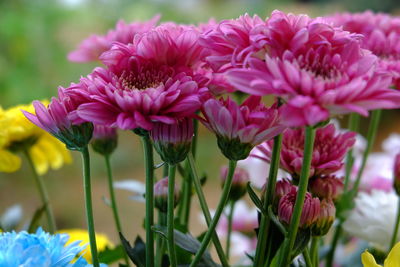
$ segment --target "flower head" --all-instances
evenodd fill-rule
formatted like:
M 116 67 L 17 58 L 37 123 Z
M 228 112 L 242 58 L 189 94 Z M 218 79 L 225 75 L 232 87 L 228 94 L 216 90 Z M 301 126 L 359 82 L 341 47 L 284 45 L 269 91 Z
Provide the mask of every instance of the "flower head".
M 94 125 L 93 135 L 91 143 L 92 145 L 93 150 L 102 155 L 110 155 L 115 150 L 117 146 L 118 140 L 117 130 L 114 128 L 109 127 L 100 125 Z
M 299 227 L 302 228 L 307 228 L 313 225 L 317 220 L 320 213 L 320 200 L 317 198 L 313 198 L 310 193 L 307 192 L 305 197 L 304 204 L 301 215 Z M 292 188 L 290 192 L 285 195 L 280 199 L 278 209 L 278 216 L 280 220 L 287 225 L 289 225 L 291 220 L 297 195 L 297 188 Z
M 333 223 L 335 219 L 336 209 L 334 203 L 329 199 L 322 199 L 320 203 L 320 212 L 317 219 L 315 223 L 312 227 L 312 234 L 315 236 L 323 236 L 327 234 Z
M 289 179 L 284 178 L 276 182 L 275 188 L 275 192 L 274 196 L 273 203 L 274 210 L 277 210 L 279 205 L 279 203 L 282 197 L 286 195 L 292 191 L 292 189 L 296 189 L 296 186 L 295 186 L 291 183 Z M 266 189 L 265 187 L 264 190 Z M 264 193 L 263 196 L 265 195 Z
M 0 266 L 17 267 L 21 266 L 32 267 L 40 266 L 47 267 L 82 267 L 87 266 L 86 260 L 81 257 L 76 261 L 74 261 L 80 252 L 81 253 L 85 248 L 85 246 L 80 246 L 78 242 L 71 242 L 71 238 L 66 234 L 61 234 L 51 235 L 40 228 L 34 234 L 30 234 L 24 231 L 18 233 L 14 232 L 8 232 L 0 233 Z
M 162 179 L 155 183 L 154 188 L 155 206 L 162 212 L 167 212 L 168 204 L 168 177 L 166 177 Z M 174 196 L 174 202 L 175 208 L 178 203 L 179 197 L 179 189 L 175 183 Z
M 249 174 L 245 169 L 238 167 L 236 167 L 234 172 L 233 177 L 231 188 L 229 195 L 229 199 L 235 201 L 239 200 L 240 198 L 244 196 L 247 191 L 246 189 L 247 183 L 248 183 L 250 179 Z M 222 183 L 222 187 L 224 184 L 228 174 L 228 167 L 226 166 L 222 166 L 220 172 L 220 176 Z
M 309 188 L 311 193 L 321 199 L 329 199 L 335 201 L 337 201 L 343 193 L 344 187 L 343 180 L 333 175 L 328 175 L 330 176 L 319 176 L 314 178 L 309 181 Z
M 57 231 L 61 234 L 63 234 L 69 236 L 69 239 L 66 245 L 73 244 L 80 245 L 85 245 L 84 250 L 78 255 L 80 255 L 89 263 L 93 262 L 92 261 L 92 257 L 90 247 L 89 239 L 89 235 L 87 230 L 79 229 L 64 229 Z M 107 247 L 111 249 L 115 246 L 114 245 L 105 234 L 96 233 L 96 243 L 98 251 L 100 252 L 104 251 Z
M 173 165 L 178 163 L 184 160 L 189 152 L 191 147 L 191 144 L 194 133 L 193 127 L 193 123 L 192 119 L 185 118 L 174 124 L 154 123 L 154 126 L 150 133 L 153 141 L 154 146 L 156 150 L 160 155 L 163 161 L 169 164 Z
M 47 107 L 38 101 L 34 101 L 33 105 L 35 109 L 35 114 L 27 111 L 23 110 L 24 115 L 34 124 L 53 135 L 66 145 L 68 149 L 75 150 L 79 150 L 88 145 L 93 133 L 93 125 L 90 123 L 76 123 L 76 121 L 83 122 L 78 118 L 74 117 L 80 99 L 71 97 L 64 91 L 71 90 L 74 88 L 81 86 L 78 84 L 72 84 L 70 88 L 66 89 L 59 87 L 59 94 L 58 98 L 53 98 Z
M 282 98 L 285 103 L 282 107 L 283 122 L 289 126 L 295 126 L 314 125 L 327 119 L 334 115 L 356 112 L 367 117 L 369 110 L 385 108 L 389 109 L 400 107 L 400 92 L 390 89 L 391 76 L 378 68 L 377 57 L 360 47 L 360 35 L 350 33 L 334 27 L 320 19 L 312 19 L 304 15 L 298 16 L 278 11 L 274 11 L 262 30 L 258 31 L 257 38 L 259 44 L 263 49 L 257 52 L 258 57 L 249 57 L 246 68 L 234 68 L 227 72 L 227 78 L 230 83 L 239 90 L 254 95 L 260 95 L 273 94 Z
M 111 30 L 105 35 L 102 36 L 98 35 L 92 35 L 80 43 L 77 49 L 73 51 L 68 54 L 68 60 L 76 62 L 84 62 L 95 61 L 99 60 L 100 55 L 111 48 L 113 43 L 117 42 L 125 44 L 132 43 L 136 35 L 142 33 L 146 32 L 153 28 L 157 23 L 160 17 L 161 16 L 157 15 L 150 20 L 145 22 L 133 22 L 128 24 L 121 20 L 117 22 L 115 29 Z
M 317 130 L 314 144 L 312 161 L 311 164 L 310 176 L 315 176 L 323 174 L 327 175 L 339 170 L 343 165 L 343 160 L 347 152 L 355 142 L 355 133 L 351 132 L 342 133 L 338 133 L 332 123 L 326 126 Z M 299 177 L 301 170 L 303 157 L 304 139 L 305 130 L 302 128 L 300 129 L 289 129 L 284 132 L 281 154 L 281 167 L 295 178 Z M 254 155 L 269 162 L 272 154 L 273 141 L 268 141 L 257 147 L 263 154 L 262 156 Z
M 371 11 L 366 11 L 361 13 L 340 13 L 326 18 L 337 26 L 341 27 L 346 31 L 362 34 L 365 38 L 362 38 L 362 47 L 372 51 L 379 59 L 380 65 L 384 70 L 389 72 L 392 76 L 392 83 L 400 90 L 400 18 L 383 13 L 374 13 Z
M 285 127 L 280 124 L 279 112 L 275 106 L 268 108 L 262 103 L 260 97 L 251 96 L 239 106 L 232 100 L 228 97 L 225 101 L 222 97 L 220 100 L 210 99 L 205 102 L 202 108 L 202 113 L 204 117 L 202 121 L 206 127 L 217 135 L 218 141 L 218 145 L 222 152 L 227 158 L 235 160 L 245 159 L 249 154 L 251 149 L 262 142 L 270 139 L 284 131 Z
M 32 123 L 25 117 L 21 111 L 23 109 L 34 113 L 34 107 L 31 105 L 20 105 L 4 110 L 0 109 L 0 171 L 7 172 L 13 172 L 19 169 L 21 162 L 18 152 L 27 151 L 30 155 L 36 169 L 39 174 L 44 174 L 50 169 L 58 169 L 64 165 L 72 161 L 70 154 L 59 141 Z
M 100 57 L 107 68 L 97 68 L 86 78 L 81 79 L 82 88 L 74 90 L 76 94 L 83 96 L 88 100 L 79 106 L 77 114 L 81 119 L 101 125 L 120 128 L 126 130 L 133 130 L 139 128 L 146 130 L 151 130 L 154 122 L 161 122 L 167 124 L 176 124 L 178 120 L 187 117 L 193 117 L 195 112 L 200 108 L 203 95 L 208 91 L 203 82 L 193 71 L 194 67 L 201 58 L 201 47 L 196 43 L 199 33 L 193 28 L 167 24 L 160 26 L 136 38 L 134 44 L 125 45 L 120 43 L 116 44 Z

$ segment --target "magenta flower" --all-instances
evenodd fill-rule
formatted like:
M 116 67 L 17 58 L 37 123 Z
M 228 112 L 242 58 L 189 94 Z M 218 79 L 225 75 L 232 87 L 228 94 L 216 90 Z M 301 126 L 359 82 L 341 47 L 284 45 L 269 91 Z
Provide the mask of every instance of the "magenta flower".
M 398 154 L 397 154 L 395 158 L 393 175 L 394 177 L 393 182 L 394 180 L 394 188 L 397 194 L 400 196 L 400 153 Z
M 317 220 L 320 213 L 320 200 L 317 198 L 313 198 L 310 193 L 307 192 L 305 197 L 304 204 L 301 214 L 299 228 L 307 228 L 313 225 Z M 292 216 L 297 195 L 297 189 L 295 186 L 291 191 L 282 197 L 279 202 L 278 211 L 278 216 L 281 221 L 286 224 L 289 225 Z
M 374 13 L 371 11 L 366 11 L 361 13 L 342 13 L 327 17 L 328 20 L 333 22 L 337 26 L 341 27 L 345 30 L 350 32 L 362 34 L 364 37 L 362 40 L 362 44 L 363 48 L 370 50 L 377 56 L 379 56 L 380 66 L 391 74 L 393 78 L 392 83 L 400 90 L 400 18 L 383 13 Z
M 343 193 L 344 187 L 343 180 L 333 175 L 328 175 L 330 176 L 319 176 L 314 178 L 309 181 L 309 189 L 312 194 L 320 198 L 321 199 L 330 199 L 334 201 L 337 201 Z
M 279 11 L 274 11 L 268 21 L 263 30 L 259 29 L 254 39 L 257 40 L 255 46 L 264 48 L 257 52 L 258 57 L 249 57 L 244 68 L 235 68 L 227 71 L 227 80 L 240 91 L 255 95 L 264 95 L 271 94 L 281 97 L 285 103 L 282 107 L 282 121 L 289 126 L 296 126 L 313 125 L 329 118 L 334 115 L 355 112 L 367 116 L 368 110 L 384 108 L 388 109 L 400 107 L 400 92 L 389 89 L 391 79 L 390 75 L 379 70 L 377 58 L 368 51 L 361 48 L 359 40 L 361 36 L 344 31 L 327 24 L 321 19 L 311 19 L 306 16 L 287 15 Z
M 80 150 L 87 146 L 92 136 L 93 130 L 93 125 L 90 123 L 84 123 L 77 118 L 74 117 L 73 111 L 75 111 L 79 103 L 77 100 L 70 97 L 65 93 L 65 89 L 60 87 L 58 93 L 59 93 L 58 98 L 53 98 L 47 108 L 39 101 L 34 101 L 33 105 L 35 108 L 35 115 L 26 111 L 22 111 L 27 118 L 33 123 L 44 130 L 48 132 L 66 144 L 67 148 L 73 150 Z M 71 87 L 78 87 L 80 86 L 72 83 Z
M 163 161 L 169 164 L 173 165 L 185 160 L 186 157 L 190 150 L 191 146 L 192 139 L 194 134 L 193 123 L 192 119 L 185 118 L 174 124 L 154 123 L 154 126 L 150 133 L 155 148 L 161 157 Z
M 337 132 L 333 123 L 317 130 L 315 140 L 311 165 L 310 176 L 327 175 L 339 170 L 343 165 L 343 160 L 348 150 L 352 147 L 355 142 L 356 133 L 352 132 L 340 133 Z M 302 129 L 288 129 L 284 132 L 282 145 L 280 165 L 283 169 L 291 174 L 293 178 L 299 178 L 301 170 L 303 158 L 304 138 L 305 129 L 301 128 Z M 252 155 L 268 162 L 270 161 L 272 153 L 273 142 L 270 140 L 257 147 L 264 155 Z
M 83 41 L 81 43 L 77 49 L 73 51 L 68 54 L 68 60 L 75 62 L 84 62 L 95 61 L 99 60 L 100 55 L 111 48 L 113 43 L 117 42 L 125 44 L 132 43 L 136 35 L 142 33 L 146 32 L 155 27 L 159 20 L 160 16 L 158 15 L 149 20 L 145 22 L 134 22 L 127 24 L 121 20 L 117 22 L 115 29 L 111 30 L 105 35 L 92 35 Z
M 254 146 L 271 139 L 285 130 L 284 126 L 280 124 L 279 112 L 275 106 L 268 108 L 262 103 L 260 97 L 251 96 L 239 106 L 228 97 L 225 101 L 222 97 L 220 100 L 210 99 L 205 102 L 202 108 L 203 117 L 202 122 L 208 129 L 216 134 L 218 139 L 218 146 L 226 157 L 230 159 L 237 160 L 245 159 L 249 154 L 250 151 Z
M 202 104 L 204 94 L 208 92 L 202 81 L 192 71 L 192 67 L 199 59 L 201 53 L 195 48 L 198 32 L 188 27 L 180 27 L 167 24 L 148 32 L 135 39 L 135 44 L 115 44 L 112 49 L 100 56 L 107 68 L 97 68 L 86 78 L 81 79 L 81 83 L 85 85 L 85 89 L 74 92 L 83 95 L 90 100 L 78 107 L 77 115 L 84 120 L 97 124 L 129 130 L 140 128 L 151 131 L 154 122 L 161 122 L 167 124 L 175 124 L 180 118 L 192 117 Z

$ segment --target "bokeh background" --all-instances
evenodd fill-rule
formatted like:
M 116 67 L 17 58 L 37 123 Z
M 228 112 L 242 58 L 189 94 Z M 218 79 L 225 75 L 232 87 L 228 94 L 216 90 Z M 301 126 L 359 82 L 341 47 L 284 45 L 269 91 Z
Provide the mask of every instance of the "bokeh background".
M 72 50 L 91 33 L 103 34 L 113 27 L 118 19 L 123 19 L 127 22 L 135 20 L 148 20 L 156 14 L 162 14 L 161 21 L 173 21 L 181 23 L 193 23 L 206 22 L 211 16 L 218 20 L 223 19 L 234 18 L 246 12 L 266 17 L 274 8 L 295 13 L 306 13 L 312 16 L 317 16 L 346 10 L 351 11 L 361 11 L 368 9 L 400 14 L 400 0 L 233 0 L 97 0 L 0 0 L 0 104 L 4 109 L 17 104 L 29 103 L 35 99 L 47 99 L 54 95 L 58 86 L 68 86 L 70 82 L 78 81 L 80 76 L 88 74 L 96 63 L 80 64 L 68 62 L 66 56 L 68 52 Z M 45 177 L 57 222 L 59 228 L 85 228 L 85 222 L 80 160 L 78 153 L 73 153 L 74 162 L 58 171 L 50 171 Z M 17 173 L 8 174 L 0 173 L 0 215 L 9 205 L 18 204 L 23 206 L 25 222 L 41 204 L 33 181 L 26 163 Z M 134 179 L 143 181 L 142 150 L 138 139 L 134 134 L 127 132 L 120 132 L 120 145 L 112 158 L 115 180 Z M 200 170 L 209 177 L 205 188 L 209 205 L 215 208 L 219 195 L 219 167 L 227 162 L 216 149 L 214 138 L 201 127 L 200 132 L 198 157 Z M 93 154 L 92 161 L 96 229 L 109 235 L 114 242 L 118 241 L 114 231 L 111 210 L 104 204 L 103 197 L 108 195 L 103 158 Z M 142 226 L 145 204 L 132 201 L 128 198 L 131 194 L 125 191 L 117 191 L 122 221 L 127 237 L 131 240 L 138 234 L 143 233 Z M 375 149 L 379 148 L 380 141 L 388 136 L 390 132 L 400 132 L 397 111 L 385 112 Z M 199 233 L 205 228 L 199 221 L 199 216 L 193 211 L 192 218 L 195 233 Z M 197 201 L 192 205 L 197 211 Z

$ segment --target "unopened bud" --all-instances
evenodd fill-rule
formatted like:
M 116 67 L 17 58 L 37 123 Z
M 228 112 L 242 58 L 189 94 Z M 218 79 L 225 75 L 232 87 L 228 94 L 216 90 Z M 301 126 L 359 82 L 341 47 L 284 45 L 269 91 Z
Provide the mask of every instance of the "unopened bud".
M 94 128 L 92 140 L 91 142 L 93 150 L 98 153 L 102 155 L 109 155 L 113 153 L 117 146 L 118 141 L 117 132 L 115 128 L 113 128 L 105 126 L 95 125 Z
M 400 197 L 400 153 L 398 154 L 397 154 L 395 158 L 394 169 L 394 188 L 398 196 L 399 195 Z
M 333 201 L 337 201 L 343 193 L 344 187 L 343 183 L 341 179 L 333 175 L 329 175 L 331 176 L 319 176 L 310 180 L 309 184 L 309 188 L 312 194 L 316 196 L 321 199 L 332 199 Z
M 229 196 L 229 199 L 233 201 L 237 201 L 238 200 L 245 195 L 246 191 L 246 186 L 250 179 L 248 171 L 242 168 L 238 167 L 236 167 L 236 168 L 233 175 L 232 184 Z M 224 165 L 221 169 L 220 173 L 222 184 L 223 187 L 228 174 L 228 167 Z
M 157 182 L 154 186 L 154 192 L 155 204 L 156 208 L 160 210 L 162 212 L 167 212 L 168 204 L 168 177 L 165 177 Z M 179 190 L 176 184 L 175 183 L 174 196 L 174 208 L 175 208 L 178 202 L 179 198 Z
M 332 200 L 328 199 L 323 199 L 320 203 L 320 212 L 318 217 L 316 221 L 312 227 L 312 234 L 315 236 L 323 236 L 327 234 L 333 223 L 335 219 L 336 208 Z

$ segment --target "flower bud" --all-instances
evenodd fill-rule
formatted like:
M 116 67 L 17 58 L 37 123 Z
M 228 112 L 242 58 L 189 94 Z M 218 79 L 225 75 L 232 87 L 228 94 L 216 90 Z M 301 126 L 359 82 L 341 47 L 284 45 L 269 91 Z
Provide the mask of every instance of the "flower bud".
M 307 228 L 313 225 L 316 221 L 319 215 L 320 211 L 320 200 L 317 198 L 313 198 L 311 194 L 307 191 L 305 198 L 299 225 L 300 228 Z M 290 192 L 285 195 L 280 199 L 278 209 L 278 216 L 280 221 L 289 226 L 294 209 L 296 199 L 297 195 L 297 188 L 292 188 Z
M 168 204 L 168 177 L 165 177 L 157 182 L 154 186 L 154 192 L 155 204 L 156 208 L 160 210 L 162 212 L 167 212 Z M 179 198 L 179 190 L 176 184 L 175 183 L 174 196 L 174 208 L 175 208 L 178 202 Z
M 153 140 L 154 146 L 156 150 L 159 154 L 163 161 L 171 165 L 174 165 L 184 160 L 190 150 L 192 140 L 194 132 L 192 119 L 186 118 L 175 124 L 154 123 L 154 127 L 150 134 Z
M 335 219 L 336 208 L 332 200 L 328 199 L 323 199 L 320 203 L 320 212 L 318 217 L 316 221 L 312 227 L 312 235 L 317 236 L 323 236 L 327 234 Z
M 245 195 L 246 191 L 246 186 L 250 179 L 248 171 L 242 168 L 238 167 L 237 167 L 234 172 L 231 189 L 230 191 L 229 198 L 230 200 L 235 201 L 239 200 L 241 197 Z M 222 183 L 222 187 L 223 186 L 227 177 L 228 173 L 228 167 L 226 166 L 222 166 L 224 167 L 221 167 L 220 175 Z
M 394 188 L 398 196 L 399 195 L 400 197 L 400 153 L 396 155 L 394 165 Z
M 115 149 L 116 149 L 118 141 L 116 140 L 118 139 L 117 134 L 116 128 L 107 127 L 107 126 L 94 125 L 94 128 L 92 140 L 91 144 L 94 151 L 102 155 L 108 155 L 112 154 Z
M 277 211 L 280 200 L 283 196 L 289 193 L 292 189 L 292 188 L 296 189 L 296 186 L 295 186 L 291 183 L 289 179 L 285 178 L 281 179 L 282 180 L 277 181 L 275 188 L 275 193 L 273 199 L 273 210 L 276 211 Z M 263 198 L 265 194 L 266 193 L 263 193 Z
M 329 175 L 331 176 L 319 176 L 310 180 L 309 184 L 309 188 L 312 194 L 316 196 L 321 199 L 332 199 L 333 201 L 337 201 L 343 193 L 344 187 L 344 185 L 341 179 L 333 175 Z

